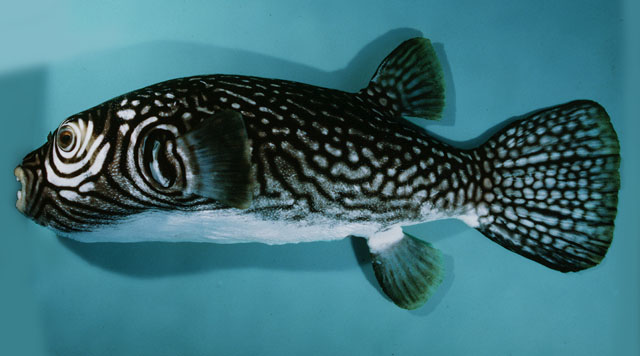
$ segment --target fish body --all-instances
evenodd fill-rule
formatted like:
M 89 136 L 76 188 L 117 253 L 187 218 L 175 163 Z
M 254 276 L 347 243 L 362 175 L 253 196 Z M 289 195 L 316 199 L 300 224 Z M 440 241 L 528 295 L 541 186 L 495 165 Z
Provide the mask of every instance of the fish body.
M 593 101 L 577 101 L 542 110 L 505 127 L 481 146 L 471 149 L 457 149 L 432 137 L 402 117 L 439 118 L 444 104 L 444 84 L 440 67 L 429 40 L 418 38 L 403 43 L 383 61 L 368 86 L 359 92 L 349 93 L 290 81 L 231 75 L 211 75 L 174 79 L 125 94 L 66 119 L 41 148 L 29 154 L 15 172 L 22 185 L 17 206 L 25 215 L 65 236 L 86 242 L 185 241 L 289 243 L 341 239 L 348 236 L 367 237 L 376 274 L 386 294 L 401 307 L 414 308 L 424 303 L 443 278 L 440 253 L 428 243 L 403 234 L 400 226 L 450 217 L 461 219 L 504 247 L 559 271 L 571 271 L 591 267 L 601 261 L 611 241 L 617 204 L 619 152 L 618 141 L 604 109 Z
M 107 115 L 115 125 L 102 131 L 105 137 L 118 137 L 114 140 L 103 139 L 97 153 L 108 142 L 116 142 L 102 159 L 93 162 L 109 172 L 122 168 L 121 157 L 109 157 L 112 153 L 144 150 L 144 136 L 155 130 L 170 130 L 176 138 L 217 113 L 234 110 L 242 115 L 251 152 L 251 169 L 253 177 L 252 204 L 246 209 L 230 208 L 199 196 L 181 194 L 171 197 L 152 188 L 153 174 L 145 172 L 144 162 L 137 162 L 135 154 L 128 156 L 127 167 L 130 176 L 114 177 L 114 182 L 104 181 L 104 187 L 92 190 L 114 192 L 108 196 L 101 196 L 98 204 L 87 203 L 86 209 L 111 203 L 114 208 L 126 205 L 125 220 L 132 223 L 147 223 L 161 217 L 176 229 L 177 235 L 139 230 L 123 229 L 128 237 L 114 234 L 113 224 L 107 224 L 104 234 L 93 234 L 67 220 L 59 221 L 61 232 L 73 238 L 90 241 L 174 239 L 180 241 L 209 239 L 218 242 L 260 241 L 272 244 L 344 238 L 349 235 L 368 235 L 387 225 L 402 222 L 422 222 L 438 216 L 462 214 L 468 208 L 466 194 L 457 200 L 446 196 L 455 187 L 465 183 L 452 182 L 451 189 L 444 189 L 453 172 L 467 165 L 472 172 L 479 170 L 468 153 L 455 149 L 429 137 L 423 130 L 398 120 L 398 113 L 378 103 L 375 92 L 346 93 L 287 81 L 224 75 L 213 75 L 172 80 L 131 93 L 75 116 L 71 120 L 86 120 Z M 191 224 L 200 225 L 207 223 L 217 228 L 204 229 L 204 234 L 185 234 Z M 86 218 L 81 221 L 90 228 L 100 223 L 101 208 L 95 210 L 96 222 Z M 152 212 L 135 216 L 137 205 L 153 208 Z M 158 176 L 169 175 L 180 167 L 167 167 Z M 470 177 L 466 179 L 471 186 L 478 185 Z M 132 130 L 128 142 L 123 132 Z

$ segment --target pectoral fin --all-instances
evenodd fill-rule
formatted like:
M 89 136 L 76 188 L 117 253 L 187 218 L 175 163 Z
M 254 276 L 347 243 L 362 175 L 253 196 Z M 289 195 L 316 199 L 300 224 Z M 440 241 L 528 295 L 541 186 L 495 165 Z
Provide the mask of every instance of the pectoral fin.
M 403 233 L 401 227 L 397 226 L 388 230 L 377 233 L 369 238 L 368 243 L 373 262 L 373 266 L 376 277 L 386 295 L 397 305 L 405 309 L 416 309 L 425 303 L 442 282 L 443 274 L 442 257 L 440 251 L 434 248 L 428 243 Z
M 216 200 L 225 205 L 236 208 L 248 208 L 252 201 L 254 181 L 251 170 L 250 153 L 250 146 L 242 115 L 234 111 L 223 111 L 203 121 L 200 125 L 179 138 L 195 161 L 193 165 L 195 184 L 193 189 L 196 194 Z

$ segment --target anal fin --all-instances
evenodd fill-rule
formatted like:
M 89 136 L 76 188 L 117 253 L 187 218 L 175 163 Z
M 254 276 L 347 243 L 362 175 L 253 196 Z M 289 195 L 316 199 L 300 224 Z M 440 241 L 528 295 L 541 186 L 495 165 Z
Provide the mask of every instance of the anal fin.
M 397 305 L 405 309 L 415 309 L 421 306 L 427 301 L 442 282 L 444 269 L 440 251 L 434 248 L 428 243 L 403 233 L 401 227 L 397 226 L 388 230 L 377 233 L 369 238 L 368 243 L 373 262 L 373 266 L 376 277 L 385 294 Z

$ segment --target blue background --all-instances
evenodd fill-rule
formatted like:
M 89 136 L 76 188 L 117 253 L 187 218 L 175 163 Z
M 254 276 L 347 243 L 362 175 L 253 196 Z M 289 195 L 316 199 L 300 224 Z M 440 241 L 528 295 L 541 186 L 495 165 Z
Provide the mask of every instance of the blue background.
M 0 208 L 3 227 L 0 242 L 0 355 L 254 355 L 259 354 L 358 355 L 630 355 L 640 353 L 639 266 L 638 116 L 637 111 L 640 54 L 638 40 L 638 2 L 602 1 L 292 1 L 246 1 L 29 1 L 4 3 L 0 15 L 0 115 L 4 136 L 0 142 Z M 448 101 L 443 122 L 421 124 L 432 132 L 454 141 L 469 141 L 512 116 L 578 98 L 596 99 L 608 110 L 622 143 L 622 185 L 614 242 L 601 266 L 572 275 L 552 271 L 503 249 L 458 221 L 441 221 L 408 228 L 415 234 L 433 243 L 445 253 L 447 272 L 443 285 L 423 308 L 411 312 L 399 309 L 382 295 L 371 272 L 362 240 L 280 246 L 187 244 L 82 244 L 61 239 L 18 214 L 14 207 L 18 186 L 11 171 L 26 153 L 40 145 L 63 118 L 125 92 L 170 78 L 205 73 L 237 73 L 296 80 L 346 90 L 356 90 L 365 85 L 381 59 L 402 41 L 421 34 L 432 39 L 445 69 Z

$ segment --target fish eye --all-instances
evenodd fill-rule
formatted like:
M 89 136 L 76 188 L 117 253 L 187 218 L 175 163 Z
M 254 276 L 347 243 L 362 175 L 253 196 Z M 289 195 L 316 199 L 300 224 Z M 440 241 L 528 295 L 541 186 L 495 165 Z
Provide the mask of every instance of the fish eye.
M 66 127 L 62 127 L 57 135 L 57 139 L 58 147 L 64 151 L 67 152 L 71 150 L 75 141 L 75 136 L 73 132 L 70 128 Z

